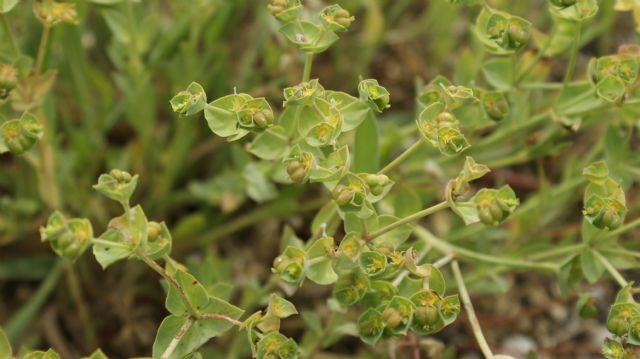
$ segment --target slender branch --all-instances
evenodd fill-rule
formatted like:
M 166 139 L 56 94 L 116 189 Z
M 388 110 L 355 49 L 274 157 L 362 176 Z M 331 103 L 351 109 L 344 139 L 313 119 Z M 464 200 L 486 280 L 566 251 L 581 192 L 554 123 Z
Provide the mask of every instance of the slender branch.
M 529 255 L 529 259 L 534 260 L 539 260 L 562 255 L 570 253 L 574 253 L 580 250 L 584 247 L 584 243 L 570 245 L 554 248 L 534 254 L 530 256 Z
M 449 254 L 445 256 L 433 263 L 433 266 L 437 268 L 441 268 L 448 264 L 449 263 L 455 258 L 453 254 Z
M 222 314 L 216 313 L 201 313 L 199 318 L 206 319 L 213 319 L 224 320 L 234 325 L 238 326 L 242 325 L 242 322 Z
M 10 46 L 13 53 L 16 58 L 20 55 L 20 51 L 17 44 L 16 40 L 11 29 L 7 19 L 5 15 L 0 13 L 0 22 L 4 32 L 9 41 Z
M 558 265 L 553 263 L 541 262 L 535 262 L 518 259 L 497 257 L 493 255 L 476 252 L 472 250 L 456 246 L 437 238 L 433 234 L 423 227 L 418 226 L 414 229 L 414 233 L 417 237 L 431 245 L 437 250 L 446 255 L 453 255 L 460 258 L 470 259 L 490 263 L 504 265 L 513 268 L 533 269 L 538 270 L 549 271 L 554 273 L 558 271 Z
M 185 322 L 180 328 L 166 349 L 161 356 L 161 359 L 168 359 L 175 350 L 179 343 L 182 338 L 190 328 L 194 322 L 193 318 L 189 317 Z
M 95 347 L 96 337 L 95 329 L 91 322 L 89 312 L 82 294 L 80 283 L 74 267 L 70 261 L 65 262 L 66 277 L 70 292 L 77 307 L 79 317 L 84 330 L 84 337 L 87 349 Z
M 620 227 L 609 232 L 602 237 L 606 238 L 611 238 L 621 234 L 638 226 L 640 226 L 640 217 L 632 221 L 627 223 Z
M 464 305 L 468 320 L 470 324 L 477 343 L 479 346 L 484 356 L 489 359 L 493 358 L 493 354 L 482 332 L 482 329 L 477 318 L 460 270 L 457 260 L 451 261 L 451 267 L 456 281 L 463 305 Z
M 302 82 L 308 82 L 310 79 L 312 65 L 313 59 L 313 53 L 307 53 L 306 56 L 304 66 Z
M 581 36 L 582 25 L 581 22 L 577 22 L 573 41 L 570 53 L 569 61 L 567 67 L 563 81 L 563 89 L 567 87 L 570 81 L 573 76 L 577 59 L 577 58 Z
M 412 222 L 430 215 L 449 206 L 447 202 L 443 201 L 435 205 L 410 215 L 377 230 L 364 237 L 365 241 L 370 241 L 396 228 L 408 223 Z
M 177 281 L 174 277 L 169 274 L 168 272 L 152 259 L 142 253 L 137 253 L 140 258 L 150 267 L 170 283 L 177 291 L 191 315 L 197 318 L 201 315 L 193 306 L 189 300 L 184 289 Z
M 38 49 L 35 67 L 34 71 L 37 75 L 41 72 L 46 52 L 47 45 L 50 33 L 50 26 L 44 26 L 42 32 Z
M 419 149 L 422 143 L 422 139 L 420 139 L 413 144 L 413 145 L 408 148 L 391 162 L 378 172 L 378 174 L 383 174 L 387 173 L 406 159 Z
M 628 283 L 626 280 L 616 268 L 605 258 L 602 254 L 595 250 L 593 250 L 593 252 L 596 257 L 606 269 L 610 274 L 618 283 L 621 287 L 625 287 Z

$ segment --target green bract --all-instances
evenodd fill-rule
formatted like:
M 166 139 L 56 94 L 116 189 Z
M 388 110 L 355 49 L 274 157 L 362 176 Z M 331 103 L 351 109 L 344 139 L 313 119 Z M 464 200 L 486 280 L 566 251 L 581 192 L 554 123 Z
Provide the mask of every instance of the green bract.
M 445 110 L 445 105 L 440 102 L 435 102 L 425 108 L 421 113 L 416 122 L 421 135 L 442 153 L 446 155 L 453 155 L 462 152 L 470 146 L 465 137 L 461 132 L 459 128 L 459 122 L 453 114 Z
M 329 48 L 334 42 L 338 40 L 338 36 L 333 32 L 321 26 L 308 21 L 300 21 L 296 22 L 289 22 L 283 25 L 280 29 L 280 33 L 282 33 L 288 41 L 295 45 L 302 51 L 315 54 L 323 52 Z
M 355 19 L 355 17 L 351 16 L 349 12 L 341 7 L 340 5 L 335 4 L 329 6 L 322 10 L 320 14 L 320 18 L 323 24 L 329 29 L 333 31 L 347 31 L 351 24 Z
M 358 86 L 358 90 L 360 95 L 360 99 L 364 101 L 368 101 L 371 105 L 374 110 L 380 113 L 384 110 L 391 107 L 390 102 L 390 95 L 388 91 L 383 87 L 379 85 L 377 80 L 373 79 L 368 79 L 360 82 Z
M 212 102 L 206 105 L 205 110 L 205 118 L 211 130 L 219 136 L 225 137 L 230 141 L 238 140 L 253 131 L 260 132 L 274 124 L 274 117 L 273 112 L 270 106 L 264 98 L 254 98 L 247 94 L 235 94 L 223 97 Z
M 112 169 L 108 174 L 103 174 L 98 179 L 98 183 L 92 187 L 110 199 L 128 205 L 130 199 L 137 186 L 138 179 L 138 175 L 133 176 L 127 172 L 116 169 Z
M 193 81 L 184 92 L 183 90 L 170 100 L 173 111 L 186 116 L 194 114 L 203 110 L 206 104 L 206 94 L 201 85 Z
M 19 119 L 10 120 L 3 123 L 0 127 L 0 138 L 7 148 L 13 153 L 19 155 L 24 153 L 29 150 L 35 145 L 36 141 L 42 137 L 43 133 L 43 128 L 34 115 L 26 111 Z
M 550 7 L 551 12 L 554 16 L 575 21 L 585 21 L 595 16 L 599 9 L 597 0 L 549 0 L 551 6 Z
M 481 222 L 488 225 L 498 225 L 508 218 L 508 217 L 515 209 L 519 205 L 519 201 L 512 189 L 507 184 L 499 189 L 489 189 L 483 188 L 475 195 L 474 200 L 478 212 L 478 216 Z
M 62 213 L 55 211 L 49 218 L 45 227 L 40 228 L 41 241 L 50 243 L 52 248 L 56 254 L 69 260 L 74 261 L 83 254 L 85 250 L 89 247 L 93 238 L 93 232 L 91 224 L 88 219 L 80 218 L 66 218 Z
M 476 27 L 476 33 L 481 41 L 486 45 L 487 49 L 498 54 L 509 53 L 516 51 L 524 47 L 528 42 L 531 35 L 531 23 L 524 19 L 501 11 L 494 10 L 488 11 L 483 9 L 477 18 Z
M 627 212 L 625 195 L 619 184 L 610 177 L 607 165 L 603 161 L 599 161 L 592 164 L 584 169 L 583 174 L 590 182 L 587 187 L 584 194 L 584 205 L 583 214 L 588 221 L 595 226 L 601 229 L 614 229 L 622 225 Z
M 279 20 L 283 22 L 288 22 L 296 20 L 299 17 L 303 10 L 300 0 L 272 0 L 270 4 L 267 5 L 267 9 Z

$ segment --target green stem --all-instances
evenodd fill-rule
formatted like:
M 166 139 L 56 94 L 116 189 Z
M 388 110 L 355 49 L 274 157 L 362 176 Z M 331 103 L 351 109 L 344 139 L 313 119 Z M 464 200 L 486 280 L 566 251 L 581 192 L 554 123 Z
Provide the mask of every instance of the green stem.
M 11 342 L 15 343 L 29 323 L 45 302 L 55 287 L 64 268 L 64 263 L 63 259 L 58 259 L 58 260 L 42 283 L 34 294 L 29 298 L 28 302 L 21 307 L 18 312 L 14 314 L 8 322 L 4 326 L 4 330 Z
M 537 253 L 530 256 L 529 255 L 529 259 L 534 260 L 540 260 L 558 256 L 571 253 L 575 253 L 585 247 L 583 243 L 578 243 L 580 244 L 569 245 L 556 248 L 552 248 L 552 249 Z
M 567 87 L 570 81 L 573 76 L 577 59 L 581 34 L 581 22 L 576 22 L 576 27 L 573 42 L 571 47 L 569 60 L 563 81 L 563 90 Z
M 20 55 L 20 51 L 17 44 L 16 40 L 11 29 L 7 19 L 5 15 L 0 13 L 0 22 L 2 26 L 4 32 L 9 40 L 10 47 L 15 57 L 17 57 Z
M 193 318 L 189 317 L 180 328 L 161 356 L 161 359 L 169 359 L 177 347 L 180 341 L 193 324 L 195 320 Z
M 313 53 L 307 53 L 305 59 L 303 74 L 302 82 L 308 82 L 310 79 L 312 65 L 313 59 Z
M 552 272 L 554 273 L 558 271 L 558 267 L 556 264 L 543 262 L 534 262 L 525 260 L 499 257 L 492 255 L 476 252 L 472 250 L 456 246 L 437 238 L 433 234 L 423 227 L 418 226 L 414 229 L 414 233 L 417 237 L 431 245 L 437 250 L 446 255 L 450 254 L 458 257 L 472 260 L 476 260 L 488 263 L 504 265 L 513 268 L 531 269 Z
M 378 172 L 378 174 L 383 174 L 387 173 L 406 159 L 419 149 L 422 143 L 422 139 L 420 139 L 413 144 L 413 145 L 408 148 L 391 162 Z
M 366 241 L 370 241 L 394 229 L 403 225 L 417 220 L 423 218 L 443 209 L 447 208 L 449 205 L 445 200 L 435 205 L 410 215 L 377 230 L 371 233 L 365 237 Z
M 621 274 L 602 254 L 595 250 L 593 250 L 593 252 L 596 257 L 606 269 L 610 274 L 618 283 L 621 287 L 625 287 L 628 283 Z
M 78 277 L 71 262 L 67 261 L 65 266 L 67 282 L 70 292 L 77 307 L 79 317 L 84 330 L 85 347 L 91 349 L 96 346 L 96 335 L 94 326 L 92 324 L 88 309 L 82 294 L 81 288 Z
M 50 27 L 44 25 L 42 32 L 38 49 L 35 67 L 33 71 L 37 74 L 41 73 L 42 68 L 46 52 L 47 45 L 50 33 Z
M 183 301 L 192 317 L 199 318 L 201 314 L 195 309 L 190 301 L 187 296 L 186 293 L 182 287 L 172 275 L 171 275 L 163 268 L 151 258 L 142 253 L 137 253 L 140 258 L 150 267 L 166 280 L 177 290 L 179 295 Z
M 460 270 L 458 262 L 455 260 L 451 262 L 451 267 L 456 281 L 463 305 L 464 305 L 468 320 L 471 326 L 476 341 L 485 357 L 489 359 L 493 358 L 493 354 L 484 336 L 480 325 L 476 315 L 469 295 Z

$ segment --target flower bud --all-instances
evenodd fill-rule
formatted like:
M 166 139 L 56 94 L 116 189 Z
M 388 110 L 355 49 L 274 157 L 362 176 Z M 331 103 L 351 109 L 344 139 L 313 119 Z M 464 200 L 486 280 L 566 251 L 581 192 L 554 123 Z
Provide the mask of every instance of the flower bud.
M 386 88 L 379 85 L 377 80 L 373 79 L 368 79 L 360 82 L 358 88 L 361 100 L 369 101 L 372 104 L 375 111 L 380 112 L 390 107 L 390 95 Z
M 348 11 L 344 9 L 338 4 L 329 6 L 322 10 L 320 17 L 322 22 L 329 30 L 339 32 L 345 31 L 349 28 L 351 24 L 355 19 Z
M 508 26 L 507 31 L 509 42 L 509 47 L 516 50 L 524 47 L 529 40 L 531 33 L 530 27 L 530 23 L 523 19 L 516 17 L 512 17 L 509 22 Z
M 595 226 L 601 229 L 609 229 L 609 230 L 617 228 L 622 224 L 626 215 L 626 206 L 616 199 L 611 197 L 603 198 L 597 195 L 593 195 L 587 199 L 583 212 L 586 219 Z
M 315 79 L 308 82 L 304 82 L 292 87 L 284 88 L 283 93 L 285 99 L 284 106 L 293 105 L 303 105 L 311 103 L 315 98 L 320 97 L 324 97 L 325 91 L 324 87 L 319 83 L 317 79 Z
M 73 261 L 80 257 L 90 244 L 93 237 L 93 233 L 91 224 L 87 219 L 81 218 L 73 218 L 67 219 L 61 213 L 56 211 L 49 218 L 46 226 L 40 228 L 41 241 L 50 243 L 52 248 L 57 255 L 64 257 Z
M 206 94 L 202 86 L 196 82 L 192 82 L 185 91 L 182 91 L 172 98 L 170 102 L 173 111 L 182 115 L 186 115 L 186 116 L 194 114 L 203 110 L 206 104 Z
M 147 231 L 148 241 L 151 242 L 155 241 L 160 235 L 162 230 L 162 226 L 159 222 L 149 221 L 147 227 Z
M 6 98 L 11 90 L 16 87 L 17 83 L 17 72 L 16 68 L 10 65 L 6 64 L 0 64 L 0 99 Z
M 291 162 L 287 165 L 287 172 L 292 181 L 295 182 L 299 183 L 304 181 L 307 171 L 304 164 L 296 160 Z
M 52 0 L 34 0 L 33 7 L 33 12 L 40 22 L 46 27 L 51 27 L 59 23 L 72 24 L 78 24 L 78 16 L 75 3 L 55 2 Z
M 503 119 L 508 116 L 509 110 L 509 105 L 503 93 L 497 92 L 488 92 L 483 95 L 482 100 L 482 107 L 485 112 L 491 119 L 495 121 L 499 121 Z
M 474 200 L 480 221 L 485 224 L 490 225 L 497 225 L 503 222 L 515 209 L 519 203 L 512 189 L 507 185 L 498 190 L 485 188 L 480 190 L 476 195 Z
M 627 334 L 630 328 L 630 326 L 627 320 L 623 318 L 619 317 L 609 319 L 606 324 L 608 331 L 618 336 L 622 336 Z
M 98 183 L 92 187 L 107 197 L 123 204 L 127 204 L 137 185 L 138 175 L 133 176 L 127 172 L 116 169 L 109 171 L 109 174 L 103 174 L 98 178 Z
M 437 130 L 438 146 L 439 150 L 444 154 L 451 155 L 456 154 L 461 152 L 470 146 L 463 134 L 457 129 L 452 127 L 444 127 Z
M 434 306 L 428 305 L 426 306 L 420 306 L 416 308 L 414 313 L 414 317 L 416 324 L 423 326 L 430 326 L 435 324 L 438 322 L 439 318 L 438 310 Z
M 10 151 L 15 154 L 19 155 L 24 153 L 33 147 L 38 139 L 42 138 L 43 128 L 34 115 L 30 113 L 25 112 L 20 119 L 11 120 L 4 123 L 0 127 L 0 137 Z
M 305 254 L 301 249 L 294 247 L 288 246 L 281 255 L 274 259 L 272 271 L 275 273 L 279 274 L 282 279 L 286 282 L 294 284 L 301 283 L 304 278 Z
M 392 328 L 396 327 L 402 323 L 403 318 L 399 311 L 394 308 L 387 307 L 384 311 L 383 310 L 382 316 L 384 323 L 385 321 L 386 326 Z

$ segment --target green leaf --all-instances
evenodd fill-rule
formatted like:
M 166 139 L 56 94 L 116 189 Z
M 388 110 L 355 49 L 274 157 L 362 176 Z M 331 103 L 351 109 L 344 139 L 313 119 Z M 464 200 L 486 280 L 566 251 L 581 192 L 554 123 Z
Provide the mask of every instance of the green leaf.
M 245 105 L 246 102 L 252 98 L 246 94 L 235 94 L 220 98 L 206 105 L 204 112 L 205 118 L 211 131 L 221 137 L 230 137 L 234 140 L 239 139 L 250 132 L 239 127 L 239 124 L 237 112 L 241 110 Z
M 482 67 L 482 73 L 487 81 L 494 89 L 504 91 L 509 91 L 514 78 L 513 69 L 511 62 L 512 61 L 510 57 L 497 57 L 485 62 Z
M 170 359 L 180 359 L 200 347 L 212 338 L 221 334 L 233 327 L 233 324 L 223 319 L 199 319 L 194 322 L 185 333 L 178 344 Z M 169 344 L 186 321 L 188 317 L 171 315 L 164 319 L 159 328 L 153 346 L 153 358 L 159 358 L 169 345 Z M 234 306 L 227 302 L 215 297 L 209 297 L 207 306 L 201 311 L 204 313 L 221 314 L 236 320 L 243 314 L 243 310 Z
M 31 352 L 23 356 L 22 359 L 60 359 L 60 357 L 58 353 L 52 349 L 49 349 L 49 350 L 45 352 L 41 351 L 37 351 Z
M 0 358 L 11 358 L 12 356 L 12 349 L 11 344 L 8 338 L 0 326 Z
M 98 239 L 102 242 L 93 244 L 93 252 L 96 259 L 103 269 L 105 269 L 112 264 L 122 259 L 130 257 L 134 255 L 135 247 L 133 243 L 127 243 L 127 240 L 119 230 L 112 228 L 105 231 Z
M 243 172 L 243 177 L 247 183 L 246 190 L 249 197 L 255 201 L 261 203 L 271 200 L 277 197 L 277 190 L 274 184 L 268 180 L 257 163 L 252 162 L 245 166 Z
M 251 153 L 264 160 L 271 160 L 282 159 L 289 149 L 289 139 L 284 128 L 280 126 L 274 126 L 257 135 L 253 142 L 250 145 L 249 150 Z
M 275 294 L 271 294 L 269 298 L 269 302 L 267 312 L 267 316 L 271 315 L 279 318 L 283 319 L 298 313 L 293 303 Z
M 4 14 L 12 10 L 18 2 L 20 0 L 0 0 L 0 13 Z
M 108 359 L 108 357 L 103 353 L 101 349 L 97 348 L 90 356 L 86 357 L 82 358 L 84 359 Z
M 415 224 L 411 223 L 407 223 L 397 227 L 386 233 L 374 239 L 374 244 L 377 246 L 384 243 L 389 244 L 394 248 L 396 248 L 406 241 L 411 234 Z M 378 224 L 372 228 L 367 229 L 372 232 L 380 228 L 382 228 L 399 220 L 399 218 L 391 215 L 380 215 L 378 218 Z
M 358 127 L 366 118 L 370 108 L 367 104 L 360 99 L 343 92 L 329 91 L 325 91 L 325 98 L 332 106 L 336 106 L 342 115 L 343 119 L 342 132 L 350 131 Z
M 596 92 L 597 96 L 606 101 L 612 103 L 620 103 L 623 99 L 626 90 L 624 82 L 620 79 L 609 74 L 596 85 Z
M 128 173 L 118 170 L 113 170 L 108 174 L 102 174 L 98 179 L 98 183 L 93 186 L 93 188 L 105 196 L 115 201 L 122 203 L 128 203 L 137 186 L 139 176 L 135 174 L 132 178 Z M 118 176 L 122 174 L 127 177 Z
M 201 311 L 208 303 L 209 297 L 205 288 L 190 274 L 184 271 L 178 269 L 174 275 L 176 281 L 182 288 L 187 298 L 195 310 Z M 183 315 L 188 313 L 188 308 L 178 290 L 172 285 L 170 285 L 167 295 L 165 306 L 170 313 L 174 315 Z
M 356 130 L 354 147 L 353 152 L 353 164 L 352 171 L 356 172 L 375 173 L 378 171 L 379 167 L 380 158 L 378 126 L 374 113 L 370 111 L 368 116 Z
M 588 248 L 584 248 L 580 255 L 580 261 L 582 269 L 586 279 L 591 283 L 593 283 L 600 279 L 605 269 L 601 262 L 597 258 L 592 249 Z
M 307 53 L 321 53 L 330 47 L 334 42 L 338 40 L 338 37 L 335 33 L 308 21 L 298 21 L 284 24 L 279 31 L 292 43 L 297 46 L 303 51 Z

